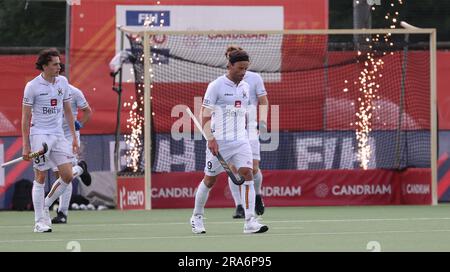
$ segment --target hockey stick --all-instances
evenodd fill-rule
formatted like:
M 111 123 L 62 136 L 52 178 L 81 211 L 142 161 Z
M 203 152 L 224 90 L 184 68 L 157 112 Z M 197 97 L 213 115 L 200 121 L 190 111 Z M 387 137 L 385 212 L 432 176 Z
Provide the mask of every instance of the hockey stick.
M 408 22 L 403 21 L 402 20 L 400 24 L 403 28 L 408 29 L 412 29 L 412 30 L 416 29 L 420 29 L 420 28 L 407 23 Z
M 239 175 L 239 180 L 232 171 L 228 164 L 224 159 L 220 153 L 218 152 L 216 156 L 218 160 L 234 184 L 238 185 L 242 185 L 245 181 L 244 177 L 240 176 Z M 202 133 L 203 137 L 207 140 L 207 138 L 200 124 L 194 115 L 189 108 L 186 108 L 186 111 L 189 115 L 193 121 L 198 130 Z
M 45 154 L 47 152 L 48 148 L 47 144 L 44 142 L 43 144 L 42 142 L 43 148 L 43 149 L 33 153 L 30 153 L 28 156 L 30 159 L 38 157 Z M 4 163 L 0 166 L 3 168 L 9 165 L 17 163 L 23 160 L 23 157 L 19 157 L 19 158 L 14 159 L 10 161 Z

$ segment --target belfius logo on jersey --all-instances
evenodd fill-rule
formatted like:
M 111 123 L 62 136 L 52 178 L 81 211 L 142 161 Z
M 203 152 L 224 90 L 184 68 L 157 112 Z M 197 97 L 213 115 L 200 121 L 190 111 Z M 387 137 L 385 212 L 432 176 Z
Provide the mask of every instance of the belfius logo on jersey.
M 129 179 L 122 179 L 118 178 L 117 182 L 118 202 L 118 207 L 123 210 L 134 209 L 145 209 L 145 184 L 142 179 L 135 179 L 137 180 Z

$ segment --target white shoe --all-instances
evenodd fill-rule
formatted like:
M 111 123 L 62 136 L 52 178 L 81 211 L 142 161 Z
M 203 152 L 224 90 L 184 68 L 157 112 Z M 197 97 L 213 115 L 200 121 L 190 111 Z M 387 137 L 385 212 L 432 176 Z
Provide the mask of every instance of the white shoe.
M 41 222 L 37 222 L 35 225 L 34 230 L 35 233 L 41 233 L 48 232 L 52 232 L 52 230 L 50 226 L 46 225 L 46 224 Z
M 44 207 L 44 219 L 43 223 L 51 228 L 52 226 L 51 219 L 49 211 L 49 208 L 48 207 Z
M 206 233 L 206 231 L 204 227 L 203 221 L 203 217 L 202 215 L 198 215 L 196 216 L 192 216 L 190 220 L 190 221 L 192 228 L 192 232 L 195 234 L 202 234 Z
M 268 227 L 265 225 L 259 223 L 257 219 L 258 218 L 252 217 L 248 220 L 247 219 L 244 225 L 244 232 L 245 234 L 258 233 L 262 233 L 268 231 Z

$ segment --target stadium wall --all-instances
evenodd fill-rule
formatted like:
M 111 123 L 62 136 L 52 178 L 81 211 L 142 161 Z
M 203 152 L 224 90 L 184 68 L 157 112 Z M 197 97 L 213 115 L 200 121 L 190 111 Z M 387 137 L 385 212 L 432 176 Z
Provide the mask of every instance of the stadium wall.
M 262 189 L 265 205 L 269 207 L 284 206 L 324 206 L 347 205 L 397 205 L 402 204 L 427 205 L 431 204 L 431 196 L 430 173 L 429 169 L 410 169 L 403 172 L 399 172 L 380 170 L 356 171 L 350 170 L 304 171 L 282 170 L 263 170 L 264 180 Z M 189 173 L 177 172 L 152 174 L 152 208 L 193 208 L 196 188 L 203 177 L 203 172 L 193 172 Z M 144 177 L 119 177 L 117 188 L 118 209 L 145 209 L 145 202 Z M 226 175 L 222 175 L 210 192 L 206 207 L 235 207 L 229 188 Z
M 262 152 L 263 159 L 262 164 L 264 171 L 264 186 L 267 186 L 268 194 L 278 190 L 288 191 L 285 189 L 273 189 L 281 186 L 290 187 L 303 186 L 301 190 L 303 196 L 310 194 L 314 197 L 315 186 L 319 185 L 321 180 L 319 173 L 325 173 L 327 186 L 330 191 L 334 184 L 347 184 L 343 181 L 348 178 L 348 184 L 358 185 L 370 184 L 376 186 L 391 184 L 391 193 L 377 199 L 377 203 L 382 204 L 410 203 L 423 204 L 428 200 L 427 193 L 429 182 L 429 170 L 411 169 L 405 172 L 392 172 L 381 170 L 370 170 L 366 172 L 382 178 L 378 179 L 365 176 L 364 171 L 350 171 L 356 175 L 351 177 L 348 171 L 356 166 L 355 162 L 341 160 L 341 156 L 335 155 L 330 162 L 324 154 L 330 154 L 330 150 L 318 148 L 311 158 L 318 157 L 322 162 L 318 163 L 313 161 L 306 165 L 291 164 L 291 169 L 277 170 L 277 161 L 286 157 L 271 156 L 268 152 Z M 174 187 L 174 195 L 185 182 L 184 187 L 194 189 L 201 178 L 202 172 L 205 146 L 203 141 L 198 141 L 187 144 L 183 141 L 171 141 L 164 135 L 159 135 L 157 145 L 159 149 L 156 156 L 164 156 L 170 158 L 171 162 L 160 160 L 164 164 L 154 164 L 154 168 L 161 167 L 161 173 L 153 174 L 154 188 Z M 114 135 L 82 135 L 82 158 L 87 161 L 91 172 L 113 172 L 115 167 L 112 160 L 114 149 Z M 0 209 L 10 209 L 15 182 L 23 178 L 33 180 L 33 173 L 31 163 L 21 162 L 0 170 Z M 439 175 L 439 181 L 438 192 L 440 201 L 450 201 L 450 146 L 450 132 L 440 132 L 440 139 L 447 144 L 440 146 Z M 22 141 L 21 137 L 2 137 L 0 144 L 0 163 L 13 159 L 21 155 Z M 412 195 L 410 200 L 394 197 L 402 194 L 402 183 L 421 184 L 413 190 L 419 190 L 416 198 Z M 292 134 L 288 133 L 281 136 L 285 141 L 284 145 L 291 150 L 297 150 L 299 142 L 295 140 L 301 138 L 301 134 L 296 133 Z M 356 198 L 338 198 L 328 200 L 347 205 L 362 203 L 368 199 L 358 194 Z M 298 199 L 294 196 L 286 202 L 277 202 L 276 198 L 268 203 L 273 201 L 273 205 L 307 205 L 314 202 L 306 202 L 304 197 Z M 346 134 L 334 134 L 336 146 L 330 146 L 335 151 L 341 149 L 345 142 Z M 171 145 L 184 153 L 170 154 Z M 156 207 L 173 207 L 163 201 L 159 204 L 155 202 Z M 324 167 L 331 164 L 327 171 L 317 171 L 317 167 Z M 295 161 L 295 153 L 284 153 Z M 389 145 L 379 144 L 379 148 L 389 149 Z M 185 147 L 189 145 L 194 146 L 195 152 Z M 322 200 L 327 206 L 327 199 L 318 198 L 317 201 Z M 126 162 L 122 159 L 121 168 L 125 167 Z M 116 193 L 119 194 L 121 189 L 119 181 L 119 187 Z M 49 190 L 50 179 L 47 183 L 47 190 Z M 389 182 L 386 178 L 395 177 Z M 123 141 L 120 147 L 125 148 Z M 163 145 L 160 141 L 166 141 Z M 408 173 L 420 173 L 416 175 Z M 345 174 L 346 179 L 341 178 Z M 366 180 L 359 179 L 368 177 Z M 121 154 L 126 150 L 122 149 Z M 312 180 L 317 177 L 317 181 Z

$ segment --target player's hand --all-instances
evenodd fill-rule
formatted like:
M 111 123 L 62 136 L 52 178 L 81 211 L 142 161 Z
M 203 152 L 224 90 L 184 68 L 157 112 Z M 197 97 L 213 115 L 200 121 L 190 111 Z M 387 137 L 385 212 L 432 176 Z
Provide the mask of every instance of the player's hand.
M 260 137 L 263 140 L 267 140 L 268 138 L 268 134 L 267 123 L 264 121 L 260 121 L 258 125 L 258 126 Z
M 77 140 L 75 138 L 72 143 L 73 154 L 78 154 L 79 152 L 79 144 Z
M 83 124 L 77 120 L 75 120 L 74 124 L 76 132 L 77 131 L 79 131 L 82 127 L 83 129 Z
M 213 155 L 216 156 L 218 153 L 218 146 L 217 142 L 215 138 L 214 138 L 210 140 L 208 140 L 208 148 Z
M 23 149 L 22 156 L 23 160 L 28 161 L 32 160 L 31 159 L 29 156 L 29 155 L 31 152 L 31 148 L 29 147 L 24 146 Z

